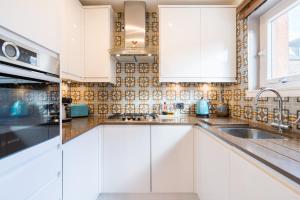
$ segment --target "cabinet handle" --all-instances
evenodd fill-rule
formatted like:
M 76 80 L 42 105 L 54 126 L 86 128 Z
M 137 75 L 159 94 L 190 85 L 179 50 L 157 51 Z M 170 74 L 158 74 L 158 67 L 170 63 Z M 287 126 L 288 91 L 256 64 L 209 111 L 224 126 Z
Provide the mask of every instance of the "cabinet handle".
M 58 150 L 62 147 L 61 146 L 60 144 L 57 144 L 57 148 Z

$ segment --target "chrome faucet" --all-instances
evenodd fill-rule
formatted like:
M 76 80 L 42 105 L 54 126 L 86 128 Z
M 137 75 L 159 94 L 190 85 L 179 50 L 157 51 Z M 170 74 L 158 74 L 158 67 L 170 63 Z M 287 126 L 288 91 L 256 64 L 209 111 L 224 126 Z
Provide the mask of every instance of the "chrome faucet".
M 287 130 L 291 127 L 288 125 L 284 125 L 283 122 L 283 100 L 279 92 L 276 90 L 272 88 L 263 88 L 257 93 L 256 97 L 255 102 L 256 107 L 258 105 L 258 101 L 262 93 L 269 91 L 275 93 L 277 97 L 279 100 L 279 105 L 278 103 L 279 108 L 279 112 L 278 123 L 273 122 L 271 125 L 273 127 L 278 128 L 279 133 L 282 133 L 284 129 L 285 130 Z

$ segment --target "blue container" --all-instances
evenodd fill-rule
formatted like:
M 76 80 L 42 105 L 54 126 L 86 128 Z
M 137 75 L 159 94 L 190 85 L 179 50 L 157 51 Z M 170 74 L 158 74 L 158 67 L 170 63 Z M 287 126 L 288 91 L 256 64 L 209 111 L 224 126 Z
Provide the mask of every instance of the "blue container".
M 202 98 L 197 102 L 196 107 L 196 113 L 197 117 L 199 117 L 208 118 L 209 116 L 209 112 L 210 108 L 209 101 Z
M 70 114 L 72 118 L 81 117 L 87 117 L 89 113 L 88 105 L 86 104 L 71 104 L 70 107 Z

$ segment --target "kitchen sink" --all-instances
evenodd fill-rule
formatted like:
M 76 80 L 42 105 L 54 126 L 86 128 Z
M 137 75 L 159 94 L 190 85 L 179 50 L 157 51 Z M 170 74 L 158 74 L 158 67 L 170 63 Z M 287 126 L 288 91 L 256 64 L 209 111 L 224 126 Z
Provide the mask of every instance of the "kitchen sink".
M 236 137 L 247 139 L 285 139 L 285 137 L 271 133 L 270 132 L 259 129 L 246 127 L 232 128 L 232 127 L 230 128 L 220 128 L 220 130 L 229 134 Z

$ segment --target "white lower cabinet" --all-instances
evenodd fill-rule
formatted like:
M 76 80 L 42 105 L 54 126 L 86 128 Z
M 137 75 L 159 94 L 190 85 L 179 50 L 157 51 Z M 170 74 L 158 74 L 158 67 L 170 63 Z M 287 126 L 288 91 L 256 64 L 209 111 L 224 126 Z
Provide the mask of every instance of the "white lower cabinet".
M 103 132 L 103 193 L 145 193 L 150 192 L 150 125 L 104 125 Z
M 276 176 L 273 171 L 273 173 L 265 171 L 261 168 L 250 161 L 247 160 L 248 155 L 239 154 L 232 152 L 231 155 L 231 164 L 230 195 L 230 199 L 233 200 L 300 200 L 300 192 L 298 189 L 298 195 L 295 190 L 293 191 L 292 187 L 276 178 Z
M 58 200 L 62 199 L 61 182 L 61 169 L 62 165 L 61 160 L 61 153 L 60 136 L 48 141 L 25 150 L 8 157 L 0 160 L 0 200 Z
M 151 128 L 151 155 L 152 177 L 152 192 L 157 193 L 190 193 L 194 191 L 194 161 L 193 155 L 194 151 L 193 126 L 183 125 L 185 126 L 153 125 Z
M 99 194 L 99 130 L 100 132 L 99 126 L 81 135 L 68 142 L 63 145 L 63 200 L 96 200 Z
M 198 144 L 197 153 L 197 167 L 198 171 L 197 176 L 198 187 L 197 192 L 201 200 L 283 200 L 300 200 L 300 188 L 283 176 L 232 146 L 229 145 L 205 130 L 199 127 L 196 127 Z
M 214 137 L 210 136 L 203 132 L 198 135 L 198 153 L 197 157 L 198 161 L 198 179 L 197 177 L 198 186 L 197 190 L 201 200 L 229 200 L 229 187 L 230 165 L 230 149 L 226 145 L 221 143 Z M 196 130 L 200 130 L 197 127 Z

